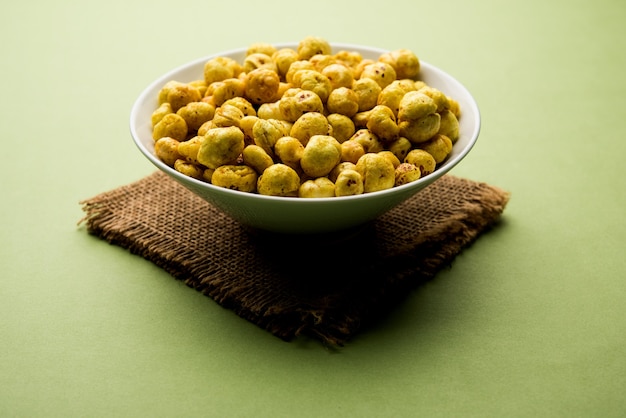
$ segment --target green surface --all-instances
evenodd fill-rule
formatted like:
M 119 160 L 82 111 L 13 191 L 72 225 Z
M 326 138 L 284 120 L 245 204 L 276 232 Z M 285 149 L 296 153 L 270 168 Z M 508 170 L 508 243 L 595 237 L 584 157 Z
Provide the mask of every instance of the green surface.
M 626 341 L 625 224 L 626 68 L 626 3 L 617 0 L 581 1 L 469 1 L 372 3 L 351 1 L 283 2 L 129 1 L 26 1 L 0 5 L 1 117 L 2 132 L 0 260 L 0 417 L 220 416 L 317 417 L 321 416 L 622 417 L 626 410 Z M 416 290 L 389 316 L 336 353 L 308 339 L 285 343 L 175 280 L 150 263 L 88 235 L 77 223 L 82 216 L 79 201 L 138 179 L 154 171 L 131 142 L 128 127 L 130 106 L 143 88 L 162 73 L 192 59 L 260 41 L 296 41 L 313 33 L 331 41 L 414 50 L 423 60 L 447 70 L 473 92 L 482 112 L 482 132 L 475 149 L 452 173 L 507 189 L 513 194 L 501 225 L 478 241 L 432 282 Z

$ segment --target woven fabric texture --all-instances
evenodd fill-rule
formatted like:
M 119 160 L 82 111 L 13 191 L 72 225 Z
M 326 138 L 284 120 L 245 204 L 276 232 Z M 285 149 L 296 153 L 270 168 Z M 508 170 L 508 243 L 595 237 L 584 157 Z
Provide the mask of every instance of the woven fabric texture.
M 287 341 L 301 335 L 312 337 L 330 346 L 342 346 L 372 321 L 384 315 L 412 289 L 435 276 L 440 269 L 450 265 L 455 257 L 479 236 L 497 223 L 509 199 L 508 192 L 493 186 L 453 176 L 448 174 L 373 222 L 348 232 L 315 236 L 298 236 L 274 234 L 251 230 L 239 224 L 161 172 L 156 172 L 140 180 L 80 202 L 85 213 L 83 220 L 89 233 L 152 261 L 178 279 L 249 321 Z

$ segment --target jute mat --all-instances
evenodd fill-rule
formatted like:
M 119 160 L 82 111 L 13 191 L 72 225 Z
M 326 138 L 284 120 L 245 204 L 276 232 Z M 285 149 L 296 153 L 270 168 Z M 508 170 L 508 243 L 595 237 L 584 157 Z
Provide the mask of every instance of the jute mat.
M 152 261 L 178 279 L 249 321 L 287 341 L 301 335 L 312 337 L 332 346 L 342 346 L 372 321 L 381 318 L 411 290 L 434 277 L 439 270 L 450 265 L 456 255 L 497 223 L 509 199 L 508 193 L 496 187 L 447 174 L 410 199 L 373 222 L 346 233 L 315 236 L 287 236 L 254 231 L 242 226 L 162 173 L 156 172 L 140 180 L 80 202 L 86 215 L 79 223 L 84 223 L 89 233 Z

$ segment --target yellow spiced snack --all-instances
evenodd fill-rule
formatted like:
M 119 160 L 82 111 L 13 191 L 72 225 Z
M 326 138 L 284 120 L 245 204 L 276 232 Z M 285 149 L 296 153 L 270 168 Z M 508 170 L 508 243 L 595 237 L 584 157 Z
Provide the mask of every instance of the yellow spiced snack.
M 208 131 L 202 144 L 198 152 L 197 159 L 199 163 L 209 168 L 216 169 L 222 165 L 231 164 L 236 161 L 239 156 L 243 151 L 244 147 L 244 136 L 242 131 L 238 127 L 231 126 L 229 127 L 220 127 L 214 128 Z
M 275 154 L 282 163 L 294 169 L 300 169 L 300 164 L 304 151 L 304 146 L 300 140 L 291 136 L 284 136 L 279 138 L 275 144 L 274 150 Z
M 301 184 L 298 195 L 299 197 L 310 198 L 331 197 L 335 197 L 335 184 L 330 180 L 326 177 L 319 177 L 319 178 L 308 180 Z
M 326 107 L 329 112 L 344 115 L 352 118 L 358 111 L 359 107 L 357 94 L 352 89 L 345 87 L 339 87 L 332 90 L 327 100 Z
M 328 77 L 316 70 L 308 70 L 305 69 L 298 71 L 293 75 L 291 83 L 294 87 L 313 92 L 319 96 L 322 102 L 326 102 L 333 88 L 333 87 Z
M 166 164 L 171 167 L 173 167 L 175 162 L 182 157 L 179 152 L 178 149 L 180 143 L 175 139 L 168 137 L 160 137 L 155 143 L 155 154 Z
M 300 163 L 301 167 L 305 174 L 311 177 L 317 177 L 326 176 L 335 166 L 341 162 L 341 144 L 333 137 L 326 135 L 313 135 L 310 139 L 304 149 Z
M 257 145 L 249 145 L 244 148 L 242 153 L 243 163 L 247 166 L 253 168 L 257 173 L 261 174 L 269 167 L 273 165 L 273 161 L 271 157 L 266 153 L 264 149 Z
M 252 192 L 256 191 L 258 175 L 254 169 L 246 165 L 220 165 L 212 174 L 211 180 L 214 185 L 234 190 L 238 190 L 244 192 Z
M 363 112 L 373 108 L 378 103 L 378 99 L 382 89 L 376 81 L 370 78 L 359 78 L 353 82 L 352 89 L 356 94 L 359 107 L 358 111 Z
M 250 44 L 240 60 L 219 56 L 208 59 L 196 79 L 188 82 L 169 80 L 160 87 L 149 123 L 152 129 L 155 155 L 166 164 L 185 175 L 216 186 L 247 193 L 294 198 L 334 198 L 374 192 L 408 184 L 430 174 L 448 159 L 459 136 L 462 111 L 458 101 L 420 79 L 420 60 L 412 50 L 400 48 L 383 53 L 376 59 L 364 58 L 360 53 L 348 50 L 335 50 L 325 38 L 310 36 L 301 40 L 295 48 L 279 47 L 262 41 Z
M 306 112 L 296 120 L 291 127 L 290 132 L 290 136 L 294 137 L 300 140 L 301 143 L 306 146 L 310 138 L 315 135 L 333 135 L 333 130 L 331 125 L 326 116 L 318 112 Z
M 183 117 L 175 113 L 168 113 L 170 114 L 165 114 L 153 128 L 153 138 L 155 141 L 163 137 L 170 137 L 180 141 L 187 140 L 188 127 Z
M 386 158 L 378 153 L 368 153 L 359 158 L 356 164 L 356 171 L 363 177 L 364 192 L 373 192 L 388 189 L 394 186 L 395 180 L 395 170 L 392 163 Z
M 403 161 L 406 163 L 410 163 L 416 167 L 420 170 L 421 176 L 425 176 L 431 173 L 435 170 L 436 166 L 436 160 L 431 154 L 426 151 L 422 149 L 412 149 L 406 156 Z
M 402 163 L 395 168 L 395 181 L 394 186 L 398 186 L 412 182 L 418 180 L 421 176 L 421 172 L 419 168 L 414 165 L 410 163 Z
M 351 118 L 345 115 L 337 113 L 333 113 L 326 116 L 327 120 L 331 127 L 332 136 L 339 142 L 342 143 L 351 137 L 355 132 L 355 127 L 354 123 Z
M 415 79 L 418 77 L 420 69 L 420 63 L 419 59 L 414 52 L 407 49 L 398 49 L 381 55 L 379 61 L 384 62 L 392 66 L 396 73 L 397 79 Z
M 244 71 L 242 65 L 232 58 L 226 57 L 216 57 L 205 62 L 203 77 L 204 75 L 204 80 L 207 86 L 216 81 L 222 81 L 226 79 L 238 77 L 237 76 Z
M 342 196 L 349 196 L 362 194 L 364 192 L 364 188 L 363 179 L 360 173 L 354 169 L 347 169 L 341 171 L 338 175 L 335 182 L 335 196 L 339 197 Z
M 377 62 L 375 63 L 369 64 L 364 67 L 361 73 L 360 78 L 369 78 L 377 82 L 378 85 L 383 89 L 397 79 L 395 69 L 391 65 L 384 62 Z
M 283 118 L 287 121 L 294 122 L 305 113 L 310 112 L 324 113 L 324 104 L 319 96 L 315 92 L 306 90 L 299 88 L 291 88 L 285 92 L 278 102 L 278 107 Z
M 206 122 L 212 120 L 215 114 L 215 107 L 207 102 L 198 101 L 196 102 L 192 102 L 180 108 L 176 113 L 185 120 L 188 130 L 192 132 L 197 132 L 200 127 Z
M 266 195 L 288 197 L 297 197 L 300 186 L 300 178 L 298 174 L 293 168 L 281 163 L 277 163 L 267 168 L 262 175 L 258 178 L 257 187 L 259 194 Z
M 244 90 L 245 96 L 251 103 L 259 105 L 259 104 L 271 102 L 277 97 L 280 85 L 280 79 L 276 71 L 266 68 L 258 68 L 247 73 Z
M 330 43 L 325 39 L 321 37 L 312 36 L 308 36 L 301 40 L 297 48 L 298 55 L 301 60 L 307 60 L 311 58 L 315 55 L 330 55 L 332 50 Z

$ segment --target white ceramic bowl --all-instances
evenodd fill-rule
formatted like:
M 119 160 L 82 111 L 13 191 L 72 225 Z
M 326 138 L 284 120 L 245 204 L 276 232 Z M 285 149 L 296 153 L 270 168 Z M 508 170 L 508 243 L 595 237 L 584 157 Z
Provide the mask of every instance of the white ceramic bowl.
M 453 148 L 451 155 L 431 174 L 411 183 L 381 191 L 353 196 L 326 198 L 310 198 L 276 197 L 236 191 L 215 186 L 184 175 L 163 163 L 154 153 L 154 142 L 152 138 L 151 115 L 157 107 L 158 92 L 167 81 L 174 80 L 188 82 L 202 78 L 204 63 L 214 56 L 228 56 L 242 63 L 246 49 L 242 48 L 201 58 L 174 69 L 155 80 L 142 92 L 132 107 L 130 122 L 131 134 L 140 151 L 158 168 L 187 188 L 242 224 L 260 230 L 283 233 L 299 233 L 304 234 L 334 232 L 362 225 L 378 217 L 420 191 L 448 172 L 466 156 L 475 144 L 480 130 L 480 116 L 477 104 L 468 90 L 457 80 L 445 72 L 421 60 L 421 79 L 427 84 L 440 90 L 458 102 L 462 113 L 460 119 L 460 136 Z M 377 59 L 385 50 L 369 47 L 346 44 L 332 44 L 333 52 L 344 50 L 357 51 L 365 58 Z M 296 43 L 275 45 L 281 47 L 298 48 Z

